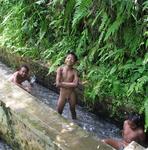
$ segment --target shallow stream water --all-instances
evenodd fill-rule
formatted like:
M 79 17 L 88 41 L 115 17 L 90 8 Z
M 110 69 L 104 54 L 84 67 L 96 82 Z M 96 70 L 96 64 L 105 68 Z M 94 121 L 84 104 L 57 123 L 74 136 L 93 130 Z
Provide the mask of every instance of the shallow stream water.
M 106 138 L 111 138 L 120 139 L 121 137 L 121 133 L 119 128 L 114 124 L 110 122 L 105 119 L 95 115 L 91 113 L 84 107 L 77 106 L 76 110 L 77 114 L 77 120 L 74 122 L 83 128 L 85 130 L 89 132 L 93 135 L 96 136 L 101 139 Z M 33 87 L 32 94 L 33 95 L 39 99 L 39 100 L 48 105 L 54 109 L 56 108 L 57 101 L 58 97 L 58 94 L 36 83 L 35 83 Z M 10 77 L 13 72 L 14 71 L 2 63 L 0 61 L 0 75 L 4 75 L 6 78 L 6 80 Z M 63 116 L 68 119 L 71 120 L 71 116 L 68 104 L 67 103 L 64 109 Z M 8 146 L 2 141 L 0 141 L 0 150 L 8 150 L 9 146 Z M 1 146 L 3 147 L 5 148 L 1 148 Z M 8 148 L 5 147 L 7 146 Z
M 101 139 L 110 137 L 117 138 L 117 139 L 121 137 L 120 134 L 120 129 L 114 124 L 107 121 L 100 117 L 95 115 L 95 114 L 88 112 L 87 108 L 78 106 L 76 108 L 77 118 L 74 122 L 80 126 L 85 130 L 96 136 Z M 37 97 L 40 98 L 38 99 L 48 105 L 54 109 L 56 109 L 56 106 L 58 98 L 58 94 L 40 85 L 36 84 L 34 87 L 33 92 L 32 94 Z M 71 115 L 68 103 L 67 103 L 64 108 L 63 115 L 66 118 L 70 120 L 72 120 L 71 117 Z

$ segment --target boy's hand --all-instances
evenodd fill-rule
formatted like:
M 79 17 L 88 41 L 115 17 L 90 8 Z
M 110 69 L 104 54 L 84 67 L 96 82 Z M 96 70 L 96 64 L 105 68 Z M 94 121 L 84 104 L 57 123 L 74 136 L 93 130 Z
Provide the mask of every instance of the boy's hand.
M 87 79 L 86 81 L 79 82 L 80 85 L 86 85 L 84 84 L 88 83 Z
M 59 87 L 63 84 L 59 82 L 58 82 L 54 84 L 57 86 L 55 87 Z
M 31 93 L 31 88 L 32 90 L 31 86 L 28 86 L 24 88 L 27 92 Z

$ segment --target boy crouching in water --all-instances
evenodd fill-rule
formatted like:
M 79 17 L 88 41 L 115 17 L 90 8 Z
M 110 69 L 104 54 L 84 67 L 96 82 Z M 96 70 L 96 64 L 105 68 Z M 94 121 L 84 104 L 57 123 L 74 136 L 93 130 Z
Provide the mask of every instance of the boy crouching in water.
M 122 134 L 123 138 L 120 142 L 120 140 L 108 139 L 101 140 L 104 142 L 110 145 L 118 150 L 122 150 L 129 144 L 133 141 L 134 141 L 144 146 L 146 138 L 145 140 L 144 126 L 142 117 L 138 114 L 132 114 L 130 115 L 129 115 L 127 120 L 125 120 L 123 126 L 123 130 Z
M 68 53 L 67 57 L 65 59 L 65 64 L 64 66 L 60 66 L 57 70 L 56 81 L 56 86 L 60 88 L 60 93 L 57 106 L 57 110 L 59 114 L 62 114 L 64 107 L 66 103 L 66 101 L 68 101 L 70 106 L 71 116 L 72 114 L 72 119 L 76 119 L 76 113 L 75 109 L 76 103 L 75 89 L 78 85 L 78 77 L 77 72 L 73 67 L 75 64 L 77 60 L 77 56 L 74 53 L 70 52 L 72 53 Z
M 29 76 L 29 67 L 27 65 L 23 65 L 18 69 L 19 70 L 12 74 L 13 75 L 9 78 L 9 82 L 10 81 L 17 85 L 25 90 L 30 93 L 31 92 L 32 84 L 31 83 L 27 86 L 23 86 L 22 83 L 27 80 L 30 81 Z

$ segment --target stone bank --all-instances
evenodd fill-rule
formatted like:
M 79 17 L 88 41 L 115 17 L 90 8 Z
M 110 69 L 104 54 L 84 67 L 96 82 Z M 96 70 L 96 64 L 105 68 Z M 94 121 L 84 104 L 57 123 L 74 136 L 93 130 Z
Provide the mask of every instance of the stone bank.
M 42 103 L 37 99 L 19 87 L 10 82 L 5 80 L 5 79 L 1 74 L 0 95 L 0 129 L 1 137 L 7 141 L 11 145 L 13 149 L 20 150 L 99 150 L 114 150 L 110 146 L 106 145 L 96 138 L 92 136 L 74 123 L 65 119 L 59 115 L 56 111 L 52 109 L 48 106 Z

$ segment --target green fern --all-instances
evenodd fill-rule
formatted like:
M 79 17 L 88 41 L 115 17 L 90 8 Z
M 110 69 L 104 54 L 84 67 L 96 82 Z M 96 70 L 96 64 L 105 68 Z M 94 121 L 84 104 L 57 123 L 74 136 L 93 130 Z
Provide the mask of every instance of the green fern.
M 75 26 L 79 24 L 80 20 L 85 17 L 89 14 L 89 10 L 92 4 L 92 0 L 76 0 L 75 9 L 75 10 L 72 22 L 72 27 L 75 28 Z
M 74 11 L 75 1 L 76 0 L 69 0 L 66 5 L 65 7 L 64 14 L 64 26 L 66 27 L 65 30 L 67 29 L 68 31 L 68 33 L 70 33 L 71 25 L 72 16 Z
M 145 1 L 143 4 L 143 11 L 147 10 L 148 8 L 148 1 Z
M 148 44 L 147 35 L 147 15 L 146 13 L 148 4 L 145 0 L 143 4 L 130 0 L 110 0 L 112 1 L 104 0 L 105 1 L 98 0 L 94 1 L 90 0 L 50 0 L 52 1 L 44 0 L 31 1 L 29 0 L 16 1 L 8 0 L 0 1 L 0 45 L 11 48 L 11 53 L 18 53 L 18 54 L 36 59 L 40 59 L 46 62 L 50 62 L 49 72 L 55 71 L 58 66 L 62 64 L 65 56 L 68 51 L 73 51 L 78 55 L 79 59 L 77 66 L 78 70 L 82 73 L 81 79 L 88 80 L 88 84 L 85 85 L 85 102 L 93 104 L 102 100 L 106 100 L 112 104 L 112 107 L 107 109 L 112 110 L 112 114 L 116 115 L 121 106 L 135 110 L 138 112 L 142 112 L 145 110 L 147 115 L 147 109 L 144 108 L 144 104 L 146 100 L 147 78 L 147 65 L 148 59 L 147 50 Z

